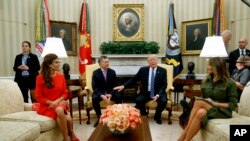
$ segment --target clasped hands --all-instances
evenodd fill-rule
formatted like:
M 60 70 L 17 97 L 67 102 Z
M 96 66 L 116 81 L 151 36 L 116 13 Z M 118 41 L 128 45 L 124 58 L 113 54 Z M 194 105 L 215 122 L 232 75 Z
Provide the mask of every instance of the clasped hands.
M 19 67 L 18 65 L 18 69 L 23 70 L 29 70 L 29 67 L 25 65 L 20 65 Z
M 68 106 L 68 102 L 64 100 L 57 100 L 53 101 L 50 103 L 48 108 L 50 109 L 53 108 L 53 109 L 59 104 L 64 104 Z
M 103 94 L 105 95 L 101 95 L 101 97 L 103 100 L 104 101 L 108 103 L 109 103 L 109 102 L 111 99 L 112 95 L 110 94 Z

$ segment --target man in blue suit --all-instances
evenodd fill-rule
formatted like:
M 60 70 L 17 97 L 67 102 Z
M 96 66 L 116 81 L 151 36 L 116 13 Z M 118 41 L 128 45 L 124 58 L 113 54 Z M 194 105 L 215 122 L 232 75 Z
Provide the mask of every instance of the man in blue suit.
M 148 66 L 140 68 L 136 75 L 129 80 L 123 85 L 115 87 L 114 90 L 116 90 L 120 91 L 138 82 L 142 83 L 141 84 L 140 93 L 136 98 L 136 108 L 140 109 L 141 115 L 147 115 L 145 105 L 145 103 L 151 100 L 157 101 L 158 105 L 155 112 L 154 119 L 158 124 L 162 124 L 161 118 L 161 114 L 164 109 L 166 108 L 167 100 L 165 91 L 167 84 L 166 71 L 165 69 L 158 66 L 157 65 L 158 60 L 156 55 L 149 55 L 148 60 Z

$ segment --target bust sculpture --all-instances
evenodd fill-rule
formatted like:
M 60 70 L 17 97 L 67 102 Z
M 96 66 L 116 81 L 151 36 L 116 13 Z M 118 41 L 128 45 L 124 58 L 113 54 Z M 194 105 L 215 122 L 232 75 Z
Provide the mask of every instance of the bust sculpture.
M 70 67 L 68 63 L 64 63 L 62 68 L 63 70 L 64 76 L 66 80 L 69 80 L 70 79 L 69 70 L 70 72 Z
M 187 66 L 189 71 L 186 77 L 186 79 L 195 79 L 195 75 L 193 71 L 195 67 L 195 66 L 194 62 L 188 62 L 188 66 Z

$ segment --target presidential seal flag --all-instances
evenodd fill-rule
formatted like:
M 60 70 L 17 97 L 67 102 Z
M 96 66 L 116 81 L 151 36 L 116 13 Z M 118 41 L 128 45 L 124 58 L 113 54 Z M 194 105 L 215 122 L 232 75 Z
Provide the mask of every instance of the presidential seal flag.
M 183 68 L 181 52 L 180 46 L 180 42 L 179 37 L 177 31 L 174 15 L 174 6 L 173 2 L 170 2 L 169 6 L 169 10 L 168 15 L 169 15 L 168 19 L 167 34 L 167 46 L 166 57 L 166 61 L 165 59 L 166 64 L 173 65 L 174 67 L 174 77 L 175 77 L 182 72 Z

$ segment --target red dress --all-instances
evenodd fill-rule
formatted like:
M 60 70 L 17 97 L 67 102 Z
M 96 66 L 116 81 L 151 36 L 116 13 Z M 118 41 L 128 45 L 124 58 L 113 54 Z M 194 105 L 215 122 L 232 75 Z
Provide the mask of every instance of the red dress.
M 57 115 L 55 111 L 55 109 L 51 108 L 48 107 L 50 106 L 44 103 L 49 100 L 53 101 L 63 96 L 64 100 L 67 100 L 68 96 L 68 92 L 65 79 L 63 74 L 59 73 L 56 73 L 54 77 L 52 77 L 52 81 L 53 81 L 55 86 L 52 88 L 48 88 L 45 86 L 43 77 L 40 73 L 37 77 L 36 82 L 36 99 L 40 104 L 39 108 L 37 109 L 37 113 L 51 118 L 56 119 Z M 67 105 L 59 104 L 56 106 L 62 106 L 65 110 L 66 112 L 67 108 Z

